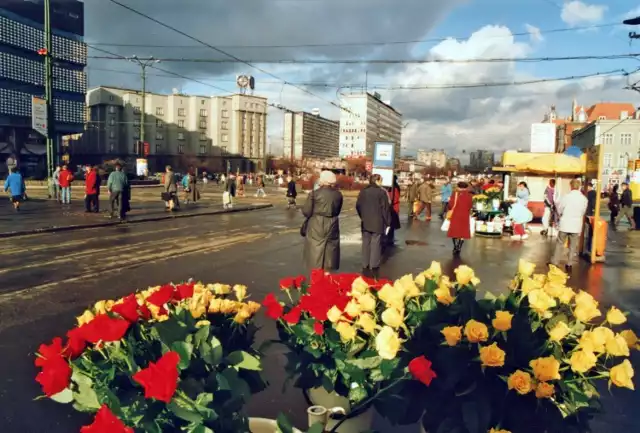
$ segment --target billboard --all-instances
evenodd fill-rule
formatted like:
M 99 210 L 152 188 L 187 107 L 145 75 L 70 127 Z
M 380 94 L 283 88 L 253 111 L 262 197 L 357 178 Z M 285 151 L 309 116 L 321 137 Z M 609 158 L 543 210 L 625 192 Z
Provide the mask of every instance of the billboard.
M 62 31 L 75 34 L 80 36 L 84 36 L 84 3 L 77 0 L 51 0 L 51 20 L 52 28 Z M 0 8 L 19 16 L 40 24 L 44 24 L 44 0 L 0 0 Z
M 393 169 L 395 161 L 395 147 L 394 143 L 388 142 L 376 142 L 374 147 L 373 168 L 386 168 Z
M 530 152 L 535 153 L 555 153 L 556 139 L 556 125 L 553 123 L 536 123 L 531 125 L 531 131 Z

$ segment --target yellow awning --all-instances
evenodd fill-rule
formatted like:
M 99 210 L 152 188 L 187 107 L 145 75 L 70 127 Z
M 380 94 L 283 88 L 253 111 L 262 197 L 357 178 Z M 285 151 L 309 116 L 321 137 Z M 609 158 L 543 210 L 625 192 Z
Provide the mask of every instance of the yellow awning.
M 534 157 L 518 163 L 515 167 L 516 171 L 520 171 L 533 173 L 544 174 L 575 175 L 586 173 L 586 157 L 584 154 L 579 158 L 562 154 L 542 154 L 542 155 Z

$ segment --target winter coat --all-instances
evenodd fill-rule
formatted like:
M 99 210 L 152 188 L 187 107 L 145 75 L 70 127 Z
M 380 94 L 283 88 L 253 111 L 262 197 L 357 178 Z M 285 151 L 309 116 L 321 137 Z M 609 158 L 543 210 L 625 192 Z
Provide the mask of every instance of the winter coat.
M 85 193 L 88 195 L 94 195 L 98 194 L 98 174 L 95 170 L 91 170 L 86 173 L 85 180 Z
M 424 182 L 419 188 L 418 194 L 419 196 L 419 200 L 424 203 L 432 203 L 435 190 L 434 186 L 428 182 Z
M 387 227 L 391 226 L 391 213 L 392 211 L 386 191 L 380 187 L 373 185 L 369 185 L 359 193 L 356 205 L 356 209 L 361 221 L 361 230 L 367 232 L 380 234 L 384 234 Z
M 188 199 L 195 203 L 200 197 L 199 193 L 196 187 L 197 183 L 197 179 L 194 175 L 188 174 L 182 179 L 182 185 L 184 189 L 188 194 Z
M 174 172 L 170 171 L 170 172 L 165 173 L 164 188 L 166 193 L 176 193 L 177 189 L 176 180 Z
M 287 189 L 287 195 L 285 196 L 292 198 L 296 198 L 297 196 L 296 184 L 295 181 L 291 180 L 293 181 L 288 182 Z
M 304 249 L 304 263 L 309 270 L 320 269 L 331 271 L 339 269 L 340 259 L 340 240 L 339 217 L 343 202 L 343 196 L 339 191 L 329 187 L 321 187 L 309 195 L 302 209 L 302 213 L 308 220 Z
M 630 189 L 626 189 L 625 191 L 624 189 L 621 195 L 620 203 L 623 208 L 627 207 L 631 208 L 633 205 L 633 201 L 632 194 Z
M 25 187 L 23 178 L 21 174 L 17 172 L 9 174 L 5 181 L 4 188 L 5 192 L 10 190 L 11 196 L 16 197 L 22 197 L 25 192 Z
M 407 200 L 410 204 L 418 200 L 419 194 L 419 185 L 416 183 L 414 183 L 408 186 L 407 193 L 406 194 Z
M 59 180 L 59 184 L 61 188 L 66 188 L 71 186 L 71 182 L 75 179 L 74 178 L 73 174 L 68 170 L 64 170 L 64 169 L 60 171 Z
M 394 186 L 389 194 L 389 198 L 391 205 L 391 211 L 390 209 L 391 217 L 391 227 L 395 230 L 401 228 L 400 220 L 399 216 L 400 210 L 400 200 L 401 192 L 399 186 Z
M 452 212 L 449 229 L 447 235 L 449 238 L 460 239 L 471 239 L 470 214 L 473 204 L 472 196 L 467 190 L 462 190 L 454 193 L 450 201 Z
M 225 191 L 229 192 L 229 193 L 231 197 L 235 197 L 236 195 L 236 183 L 235 179 L 229 178 L 228 177 L 225 187 Z
M 107 183 L 107 188 L 109 192 L 121 192 L 128 188 L 128 181 L 127 177 L 125 173 L 121 171 L 113 171 L 109 176 Z

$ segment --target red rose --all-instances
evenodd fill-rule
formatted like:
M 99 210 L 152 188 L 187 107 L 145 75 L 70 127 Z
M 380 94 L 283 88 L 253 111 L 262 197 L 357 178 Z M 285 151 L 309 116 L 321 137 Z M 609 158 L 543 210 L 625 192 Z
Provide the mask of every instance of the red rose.
M 74 328 L 67 332 L 67 344 L 64 350 L 63 356 L 73 359 L 81 355 L 84 351 L 86 347 L 86 342 L 83 336 L 83 331 L 79 328 Z
M 274 320 L 278 320 L 282 317 L 284 310 L 283 306 L 278 302 L 274 294 L 270 292 L 265 298 L 262 305 L 266 308 L 265 313 L 266 316 Z
M 39 345 L 38 352 L 39 356 L 36 357 L 35 362 L 36 367 L 43 367 L 49 360 L 54 359 L 61 356 L 63 351 L 62 340 L 60 337 L 55 337 L 49 345 L 43 344 Z
M 50 397 L 59 393 L 65 389 L 69 384 L 72 372 L 71 368 L 65 359 L 59 354 L 57 356 L 46 359 L 46 361 L 41 364 L 42 370 L 36 377 L 36 381 L 42 386 L 42 389 L 46 396 Z
M 86 341 L 94 344 L 100 341 L 105 342 L 112 342 L 120 340 L 124 336 L 130 325 L 129 321 L 122 319 L 112 318 L 105 314 L 99 314 L 90 322 L 80 327 L 80 334 Z
M 316 335 L 320 335 L 320 336 L 324 334 L 324 327 L 322 323 L 320 322 L 315 322 L 314 325 L 314 331 Z
M 431 369 L 432 363 L 423 356 L 418 357 L 409 362 L 408 368 L 410 373 L 418 380 L 429 387 L 433 379 L 437 377 L 436 373 Z
M 302 275 L 300 275 L 294 279 L 295 287 L 300 288 L 306 280 L 306 277 Z
M 282 291 L 283 290 L 288 290 L 296 287 L 295 284 L 295 279 L 292 277 L 287 277 L 280 280 L 279 285 Z
M 146 300 L 146 301 L 155 306 L 161 307 L 172 300 L 174 295 L 175 289 L 172 285 L 168 284 L 170 285 L 165 285 L 150 295 Z
M 300 307 L 301 306 L 294 306 L 288 313 L 283 316 L 283 319 L 288 323 L 292 325 L 298 324 L 299 323 L 302 311 Z
M 113 305 L 111 311 L 119 315 L 124 319 L 132 323 L 137 322 L 140 316 L 138 311 L 139 307 L 135 294 L 131 294 L 123 299 L 123 302 L 118 304 Z
M 180 360 L 178 353 L 170 351 L 163 355 L 156 363 L 150 362 L 148 367 L 140 371 L 133 376 L 133 380 L 141 385 L 145 391 L 145 398 L 152 398 L 169 404 L 176 390 L 178 378 L 178 371 L 177 367 Z
M 191 282 L 190 283 L 178 284 L 175 288 L 174 296 L 176 300 L 180 300 L 192 298 L 193 296 L 195 283 Z
M 125 426 L 123 422 L 114 415 L 106 405 L 103 405 L 96 414 L 93 423 L 90 425 L 81 427 L 80 433 L 134 433 L 133 429 Z

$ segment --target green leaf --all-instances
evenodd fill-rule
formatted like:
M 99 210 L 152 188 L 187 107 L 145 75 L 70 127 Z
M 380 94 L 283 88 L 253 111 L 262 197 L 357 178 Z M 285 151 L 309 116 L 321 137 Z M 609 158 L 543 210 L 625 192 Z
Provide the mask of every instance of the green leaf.
M 234 398 L 239 398 L 246 402 L 251 396 L 251 390 L 247 382 L 238 376 L 238 372 L 235 368 L 229 367 L 224 370 L 221 374 L 227 381 L 229 385 L 230 390 Z
M 208 326 L 204 326 L 199 329 L 198 330 L 194 335 L 193 343 L 196 348 L 199 348 L 202 344 L 206 342 L 209 336 L 210 331 L 210 327 Z
M 308 429 L 307 433 L 323 433 L 324 429 L 324 425 L 321 423 L 315 423 Z
M 169 348 L 175 341 L 184 341 L 189 334 L 189 330 L 185 324 L 180 322 L 176 318 L 171 319 L 154 324 L 154 330 L 161 342 Z
M 207 427 L 201 424 L 191 428 L 189 428 L 188 433 L 214 433 L 214 431 Z
M 190 361 L 193 351 L 193 345 L 185 342 L 179 342 L 174 342 L 171 346 L 171 350 L 174 351 L 180 355 L 180 361 L 178 367 L 181 371 L 189 367 Z
M 368 397 L 368 394 L 366 390 L 362 387 L 360 386 L 356 386 L 358 387 L 354 387 L 349 390 L 349 395 L 348 395 L 350 402 L 356 404 L 364 400 Z
M 261 371 L 261 364 L 259 359 L 255 357 L 244 351 L 236 351 L 228 355 L 226 359 L 229 364 L 242 369 L 257 371 Z
M 475 401 L 467 401 L 462 404 L 462 415 L 465 426 L 467 430 L 471 433 L 475 432 L 479 432 L 479 422 L 478 409 Z
M 50 397 L 51 399 L 52 400 L 58 403 L 65 404 L 71 403 L 73 400 L 73 392 L 68 388 L 67 388 L 62 391 Z
M 371 369 L 376 368 L 381 365 L 382 359 L 380 356 L 375 356 L 367 358 L 359 359 L 352 359 L 347 361 L 348 364 L 352 365 L 361 369 Z
M 389 378 L 397 368 L 400 361 L 400 358 L 396 358 L 392 360 L 383 360 L 380 365 L 380 368 L 382 373 L 385 378 Z
M 223 355 L 223 350 L 221 342 L 215 337 L 212 337 L 210 343 L 202 343 L 200 350 L 202 357 L 207 363 L 213 366 L 218 365 L 222 359 Z
M 101 405 L 98 399 L 95 391 L 91 385 L 84 382 L 78 384 L 78 392 L 73 393 L 73 399 L 75 400 L 74 407 L 77 410 L 83 412 L 94 412 L 100 409 Z
M 179 418 L 192 423 L 201 424 L 204 418 L 195 408 L 189 407 L 175 398 L 166 406 L 170 411 Z
M 280 413 L 277 418 L 277 424 L 278 432 L 285 433 L 293 433 L 293 427 L 291 423 L 288 418 L 284 414 Z

